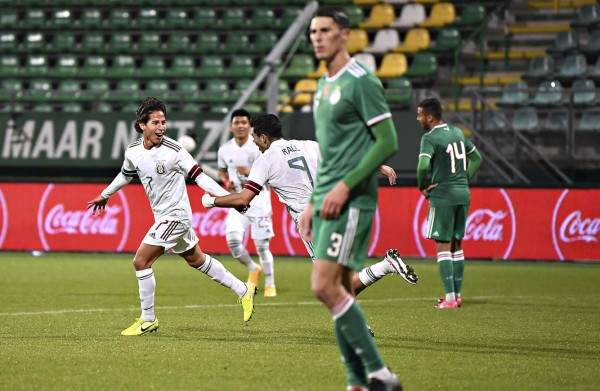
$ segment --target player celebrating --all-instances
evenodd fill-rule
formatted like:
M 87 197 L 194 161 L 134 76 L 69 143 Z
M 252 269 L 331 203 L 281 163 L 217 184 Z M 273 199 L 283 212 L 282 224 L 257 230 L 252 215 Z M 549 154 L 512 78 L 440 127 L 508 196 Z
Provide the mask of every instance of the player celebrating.
M 164 101 L 151 97 L 144 100 L 136 112 L 135 130 L 143 136 L 131 144 L 126 151 L 121 171 L 107 188 L 103 190 L 99 196 L 88 202 L 88 209 L 93 207 L 93 213 L 102 213 L 110 197 L 129 182 L 136 175 L 140 178 L 150 202 L 155 221 L 142 241 L 134 257 L 133 264 L 138 282 L 142 314 L 129 328 L 122 331 L 123 336 L 137 336 L 157 330 L 159 326 L 158 319 L 155 314 L 154 302 L 156 284 L 152 264 L 166 251 L 171 250 L 181 256 L 192 267 L 207 275 L 213 280 L 233 290 L 238 296 L 243 308 L 243 316 L 245 323 L 251 318 L 254 306 L 253 302 L 256 289 L 255 284 L 242 282 L 234 276 L 216 259 L 203 253 L 199 245 L 199 240 L 192 228 L 192 213 L 185 183 L 186 174 L 204 190 L 222 195 L 230 194 L 203 172 L 191 155 L 174 140 L 165 136 L 167 112 Z
M 230 207 L 239 208 L 250 205 L 264 190 L 265 186 L 270 185 L 274 190 L 296 224 L 307 206 L 314 186 L 320 154 L 318 142 L 308 140 L 284 140 L 282 133 L 282 126 L 280 120 L 274 114 L 262 114 L 252 117 L 250 123 L 252 128 L 251 132 L 254 142 L 262 153 L 252 166 L 248 179 L 241 192 L 215 198 L 205 194 L 202 199 L 204 206 L 208 208 L 217 207 Z M 357 274 L 353 274 L 352 283 L 355 295 L 360 292 L 389 273 L 398 274 L 411 284 L 415 284 L 419 281 L 415 272 L 402 261 L 398 254 L 397 250 L 388 250 L 387 256 L 381 261 L 362 270 Z M 379 172 L 389 177 L 390 183 L 394 185 L 396 177 L 394 170 L 387 166 L 381 166 Z M 314 259 L 313 243 L 302 238 L 309 255 Z
M 229 213 L 226 220 L 226 240 L 232 256 L 248 267 L 249 273 L 248 281 L 258 286 L 258 277 L 261 271 L 264 273 L 265 279 L 264 296 L 273 297 L 277 295 L 274 278 L 273 256 L 269 247 L 270 240 L 274 235 L 272 223 L 272 211 L 270 193 L 267 189 L 253 200 L 247 212 L 243 215 L 232 209 Z M 230 128 L 234 137 L 218 149 L 218 159 L 219 175 L 228 190 L 234 193 L 241 191 L 247 180 L 251 165 L 260 155 L 260 151 L 253 141 L 249 136 L 250 128 L 250 114 L 245 110 L 239 109 L 232 112 L 231 117 Z M 249 227 L 259 256 L 260 266 L 255 263 L 242 243 L 246 231 Z
M 442 108 L 438 99 L 428 98 L 419 103 L 417 119 L 425 132 L 421 139 L 417 176 L 419 189 L 430 202 L 427 224 L 427 238 L 435 240 L 439 272 L 445 289 L 445 296 L 435 307 L 441 309 L 447 308 L 452 309 L 462 306 L 461 291 L 464 267 L 464 254 L 462 248 L 462 241 L 465 231 L 470 202 L 469 180 L 473 177 L 481 165 L 482 157 L 473 144 L 459 128 L 445 123 L 442 119 Z M 429 186 L 425 182 L 430 165 L 432 173 L 432 182 Z

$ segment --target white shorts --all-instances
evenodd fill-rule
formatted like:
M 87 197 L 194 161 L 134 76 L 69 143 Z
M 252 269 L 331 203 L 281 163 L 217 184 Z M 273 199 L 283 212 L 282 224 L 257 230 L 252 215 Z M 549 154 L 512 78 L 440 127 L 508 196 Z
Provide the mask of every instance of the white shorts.
M 238 232 L 244 234 L 251 226 L 251 235 L 252 239 L 257 240 L 269 239 L 273 237 L 274 233 L 271 212 L 263 216 L 251 217 L 241 214 L 234 209 L 230 209 L 229 213 L 226 219 L 226 233 Z
M 289 208 L 287 208 L 287 210 L 289 214 L 294 221 L 296 225 L 296 229 L 299 233 L 299 222 L 301 217 L 304 212 L 297 212 Z M 309 255 L 314 263 L 315 261 L 313 245 L 313 243 L 305 240 L 304 238 L 300 236 L 300 237 L 304 244 Z
M 165 218 L 154 223 L 147 233 L 142 242 L 151 245 L 163 247 L 165 251 L 172 250 L 173 252 L 178 254 L 186 251 L 194 247 L 199 240 L 196 234 L 189 223 L 184 223 L 178 220 Z

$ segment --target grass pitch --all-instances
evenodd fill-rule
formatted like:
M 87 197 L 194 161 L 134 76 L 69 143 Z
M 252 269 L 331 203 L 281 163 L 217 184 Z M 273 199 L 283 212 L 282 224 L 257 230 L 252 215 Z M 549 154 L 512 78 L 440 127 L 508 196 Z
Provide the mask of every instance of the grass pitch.
M 327 310 L 312 297 L 309 288 L 310 261 L 304 258 L 275 258 L 278 298 L 264 298 L 259 291 L 254 318 L 245 326 L 235 294 L 188 267 L 182 259 L 167 254 L 154 265 L 157 282 L 156 306 L 161 328 L 157 332 L 139 337 L 122 337 L 119 333 L 139 316 L 137 285 L 129 255 L 55 254 L 33 257 L 25 253 L 4 253 L 0 255 L 0 390 L 345 390 L 345 379 Z M 432 308 L 442 291 L 435 261 L 407 261 L 421 277 L 418 285 L 412 287 L 397 276 L 389 275 L 358 297 L 387 364 L 398 373 L 406 390 L 595 390 L 600 385 L 600 265 L 555 263 L 484 262 L 466 261 L 463 309 L 442 311 Z M 230 257 L 219 256 L 224 265 L 243 280 L 247 276 L 244 268 Z

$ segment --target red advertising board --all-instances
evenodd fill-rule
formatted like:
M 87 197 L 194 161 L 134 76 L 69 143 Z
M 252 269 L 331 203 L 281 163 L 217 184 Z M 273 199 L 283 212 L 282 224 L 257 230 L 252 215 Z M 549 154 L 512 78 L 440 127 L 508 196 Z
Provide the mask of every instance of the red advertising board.
M 600 260 L 600 203 L 593 202 L 600 198 L 600 190 L 536 189 L 472 189 L 472 202 L 463 245 L 467 257 L 476 258 L 542 260 Z M 97 184 L 12 184 L 0 184 L 0 250 L 80 251 L 109 252 L 134 252 L 153 221 L 148 201 L 141 185 L 129 185 L 112 197 L 103 216 L 92 215 L 86 208 L 86 202 L 94 198 L 105 186 Z M 401 254 L 410 257 L 435 257 L 435 243 L 424 238 L 428 203 L 415 188 L 380 188 L 380 199 L 369 252 L 371 256 L 382 256 L 388 248 L 398 248 Z M 217 208 L 206 210 L 201 205 L 202 190 L 193 184 L 188 187 L 193 211 L 193 227 L 200 238 L 200 244 L 204 251 L 215 254 L 228 254 L 225 236 L 225 218 L 228 210 Z M 274 255 L 306 255 L 305 249 L 284 207 L 273 194 L 273 216 L 276 235 L 270 245 Z M 254 245 L 249 241 L 248 246 L 252 250 Z

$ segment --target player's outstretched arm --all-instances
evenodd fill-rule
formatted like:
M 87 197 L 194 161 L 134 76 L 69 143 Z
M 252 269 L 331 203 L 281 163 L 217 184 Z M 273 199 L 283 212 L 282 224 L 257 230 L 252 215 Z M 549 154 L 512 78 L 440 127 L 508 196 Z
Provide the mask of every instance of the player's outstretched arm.
M 208 196 L 208 197 L 203 196 L 203 205 L 208 208 L 215 207 L 228 207 L 232 208 L 245 207 L 247 208 L 252 200 L 255 196 L 255 193 L 245 188 L 239 193 L 233 193 L 225 196 L 213 197 Z
M 99 215 L 103 213 L 105 209 L 105 207 L 108 201 L 108 198 L 103 197 L 102 195 L 98 195 L 95 199 L 92 200 L 87 202 L 87 209 L 93 208 L 92 215 L 96 214 L 97 211 Z

